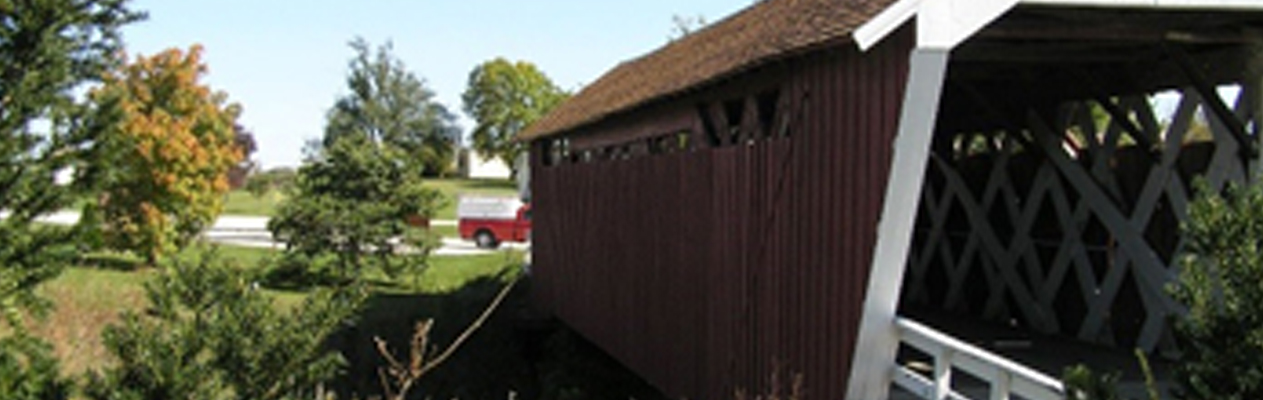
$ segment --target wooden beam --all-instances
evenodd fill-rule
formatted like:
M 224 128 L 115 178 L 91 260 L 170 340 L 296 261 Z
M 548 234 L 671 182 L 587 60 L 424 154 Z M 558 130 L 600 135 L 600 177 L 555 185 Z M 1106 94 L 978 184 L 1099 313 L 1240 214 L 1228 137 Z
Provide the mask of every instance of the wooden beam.
M 1172 26 L 1140 24 L 1123 24 L 1005 24 L 987 29 L 976 35 L 976 39 L 985 39 L 1062 42 L 1076 41 L 1122 43 L 1151 43 L 1168 41 L 1195 44 L 1240 44 L 1249 43 L 1252 39 L 1242 32 L 1233 30 L 1205 30 L 1195 31 Z
M 1119 261 L 1129 261 L 1135 264 L 1132 269 L 1140 290 L 1157 292 L 1153 299 L 1159 304 L 1145 304 L 1168 314 L 1183 312 L 1184 308 L 1163 292 L 1166 284 L 1174 279 L 1174 275 L 1166 267 L 1146 241 L 1143 234 L 1120 208 L 1088 174 L 1061 150 L 1052 130 L 1037 114 L 1030 113 L 1029 118 L 1031 129 L 1050 160 L 1073 187 L 1098 218 L 1113 234 L 1128 259 Z M 1150 349 L 1156 346 L 1159 337 L 1149 336 L 1140 338 L 1140 347 Z M 1118 275 L 1121 279 L 1121 271 L 1112 269 L 1108 275 Z M 1107 285 L 1114 283 L 1112 279 L 1107 278 Z M 1116 264 L 1114 268 L 1124 268 Z
M 1200 69 L 1194 63 L 1190 55 L 1181 48 L 1173 45 L 1167 45 L 1163 48 L 1169 53 L 1189 79 L 1193 86 L 1203 97 L 1204 102 L 1229 132 L 1238 142 L 1242 156 L 1248 159 L 1257 157 L 1258 153 L 1254 143 L 1246 132 L 1245 125 L 1223 101 L 1219 96 L 1215 87 Z
M 1081 65 L 1092 64 L 1130 63 L 1149 58 L 1153 58 L 1156 54 L 1151 46 L 1143 46 L 1132 44 L 1089 42 L 1062 42 L 1033 44 L 1017 42 L 1010 43 L 990 41 L 969 44 L 957 51 L 953 61 L 980 62 L 993 62 L 1027 64 Z
M 1129 115 L 1112 100 L 1106 96 L 1098 95 L 1096 100 L 1111 117 L 1111 122 L 1125 131 L 1144 149 L 1147 156 L 1156 161 L 1157 159 L 1153 152 L 1157 148 L 1152 138 L 1131 120 Z
M 1003 303 L 1005 290 L 1015 298 L 1018 308 L 1027 322 L 1038 331 L 1044 333 L 1056 332 L 1055 318 L 1042 308 L 1030 285 L 1025 282 L 1013 267 L 1017 265 L 1015 252 L 1023 249 L 1010 249 L 995 232 L 986 215 L 986 211 L 998 195 L 999 187 L 1008 182 L 997 178 L 996 174 L 1002 174 L 1006 165 L 1001 164 L 993 168 L 981 201 L 974 198 L 963 178 L 949 167 L 946 161 L 931 155 L 931 160 L 938 164 L 946 177 L 948 190 L 955 192 L 962 209 L 970 223 L 971 238 L 979 241 L 979 245 L 995 264 L 993 272 L 998 278 L 988 283 L 992 288 L 986 307 L 989 314 L 994 314 Z M 952 280 L 950 291 L 955 294 L 961 293 L 964 287 L 963 276 L 959 276 L 963 280 Z M 967 264 L 962 263 L 962 268 Z

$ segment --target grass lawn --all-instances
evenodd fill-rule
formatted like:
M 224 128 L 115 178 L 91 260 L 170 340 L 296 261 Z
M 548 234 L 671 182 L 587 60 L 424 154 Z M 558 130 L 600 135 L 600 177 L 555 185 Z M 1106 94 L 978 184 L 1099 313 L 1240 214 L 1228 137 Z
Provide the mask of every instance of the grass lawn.
M 503 252 L 497 252 L 492 254 L 469 256 L 436 256 L 430 257 L 430 266 L 422 274 L 419 287 L 415 292 L 430 294 L 443 294 L 455 291 L 478 279 L 497 276 L 521 264 L 521 253 Z
M 55 309 L 43 320 L 34 324 L 33 333 L 44 338 L 54 345 L 55 355 L 60 359 L 63 372 L 68 376 L 77 376 L 90 369 L 102 366 L 109 356 L 102 344 L 101 332 L 104 327 L 119 321 L 119 313 L 126 310 L 139 310 L 145 302 L 142 284 L 152 276 L 153 271 L 126 271 L 86 268 L 68 268 L 59 277 L 39 287 L 39 294 L 55 303 Z
M 435 233 L 445 238 L 459 238 L 459 234 L 458 227 L 454 225 L 448 225 L 440 226 L 432 225 L 431 230 Z
M 61 275 L 39 288 L 40 295 L 54 302 L 55 308 L 44 320 L 33 324 L 34 333 L 47 339 L 54 345 L 56 354 L 62 361 L 62 369 L 69 376 L 77 376 L 90 369 L 103 367 L 108 361 L 109 357 L 101 342 L 100 333 L 108 325 L 119 321 L 119 314 L 124 311 L 140 311 L 146 303 L 143 285 L 158 272 L 152 269 L 133 269 L 139 260 L 127 256 L 104 254 L 87 257 L 85 264 L 66 269 Z M 439 256 L 430 257 L 430 267 L 423 273 L 419 288 L 395 287 L 384 289 L 383 295 L 441 295 L 455 291 L 471 282 L 497 276 L 513 267 L 521 258 L 508 252 L 488 255 L 463 257 Z M 235 260 L 242 268 L 259 268 L 277 254 L 271 250 L 228 246 L 222 246 L 217 249 L 223 258 Z M 268 290 L 275 297 L 278 307 L 287 307 L 301 302 L 305 295 L 300 292 Z M 207 250 L 194 248 L 178 255 L 179 259 L 189 261 L 196 259 Z M 405 278 L 401 282 L 411 281 Z
M 456 219 L 456 206 L 460 195 L 483 195 L 513 197 L 517 195 L 517 187 L 515 182 L 505 179 L 426 179 L 425 184 L 440 191 L 446 200 L 446 204 L 436 212 L 436 219 Z M 229 193 L 222 215 L 270 216 L 284 196 L 278 192 L 273 192 L 261 197 L 257 197 L 243 190 L 237 190 Z
M 273 191 L 261 196 L 256 196 L 244 190 L 234 190 L 229 193 L 222 212 L 223 215 L 266 216 L 272 216 L 276 206 L 284 199 L 284 195 L 278 191 Z

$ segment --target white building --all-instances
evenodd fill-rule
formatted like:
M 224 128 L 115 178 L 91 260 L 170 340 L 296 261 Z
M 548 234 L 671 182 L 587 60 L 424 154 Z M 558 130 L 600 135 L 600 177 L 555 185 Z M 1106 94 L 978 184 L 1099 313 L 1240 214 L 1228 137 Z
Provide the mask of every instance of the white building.
M 461 149 L 458 158 L 458 175 L 465 178 L 476 179 L 509 179 L 512 174 L 510 167 L 497 157 L 484 157 L 477 152 L 471 149 Z

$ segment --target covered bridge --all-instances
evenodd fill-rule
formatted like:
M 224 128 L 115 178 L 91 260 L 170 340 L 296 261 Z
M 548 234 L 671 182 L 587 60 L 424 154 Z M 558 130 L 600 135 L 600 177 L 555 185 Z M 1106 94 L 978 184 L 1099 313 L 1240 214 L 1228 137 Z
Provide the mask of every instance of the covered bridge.
M 1245 179 L 1257 169 L 1263 76 L 1263 4 L 1253 0 L 769 0 L 615 68 L 522 134 L 531 146 L 531 182 L 536 219 L 533 251 L 535 301 L 673 397 L 729 399 L 736 390 L 763 391 L 776 372 L 801 374 L 808 398 L 884 399 L 893 382 L 923 396 L 940 398 L 953 388 L 950 370 L 962 371 L 989 383 L 995 397 L 1056 398 L 1061 386 L 1050 378 L 914 322 L 908 315 L 959 315 L 1087 343 L 1171 351 L 1167 317 L 1181 310 L 1162 288 L 1175 277 L 1173 254 L 1179 247 L 1178 223 L 1190 198 L 1192 177 L 1205 175 L 1213 188 Z M 915 372 L 895 362 L 901 344 L 935 357 L 933 371 Z

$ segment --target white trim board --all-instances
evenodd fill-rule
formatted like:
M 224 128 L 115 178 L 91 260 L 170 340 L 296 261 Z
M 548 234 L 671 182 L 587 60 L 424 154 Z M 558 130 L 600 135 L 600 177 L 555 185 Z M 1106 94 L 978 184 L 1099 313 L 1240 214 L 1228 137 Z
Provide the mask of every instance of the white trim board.
M 918 47 L 931 47 L 951 49 L 1020 3 L 1053 6 L 1117 8 L 1136 8 L 1182 10 L 1239 10 L 1263 11 L 1263 1 L 1257 0 L 899 0 L 854 31 L 853 36 L 860 49 L 867 51 L 914 17 L 918 17 Z
M 1103 7 L 1134 8 L 1181 9 L 1230 10 L 1263 10 L 1263 3 L 1258 0 L 1020 0 L 1024 4 L 1057 5 Z

